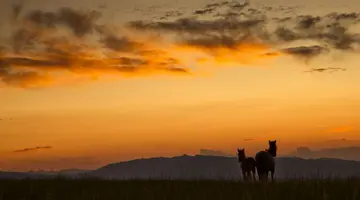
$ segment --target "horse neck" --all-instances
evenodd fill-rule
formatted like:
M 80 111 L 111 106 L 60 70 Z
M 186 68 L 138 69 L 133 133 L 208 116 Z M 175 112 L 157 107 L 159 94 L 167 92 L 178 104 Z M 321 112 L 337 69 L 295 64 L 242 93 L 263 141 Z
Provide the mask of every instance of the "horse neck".
M 268 152 L 273 156 L 275 153 L 276 155 L 276 148 L 274 149 L 266 149 L 266 152 Z
M 241 163 L 246 162 L 247 158 L 246 154 L 245 156 L 244 154 L 244 158 L 239 161 Z

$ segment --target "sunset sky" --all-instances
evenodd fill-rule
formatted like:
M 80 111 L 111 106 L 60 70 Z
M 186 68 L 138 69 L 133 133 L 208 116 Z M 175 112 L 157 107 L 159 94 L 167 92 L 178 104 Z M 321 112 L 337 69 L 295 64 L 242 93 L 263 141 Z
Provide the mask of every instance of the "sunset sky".
M 196 154 L 202 148 L 234 153 L 238 147 L 245 148 L 249 156 L 266 148 L 268 140 L 278 140 L 279 155 L 286 155 L 303 145 L 313 149 L 348 146 L 360 146 L 360 13 L 356 13 L 360 5 L 359 0 L 318 0 L 314 1 L 276 0 L 235 1 L 187 0 L 136 0 L 128 1 L 106 0 L 1 0 L 0 6 L 0 170 L 21 171 L 43 169 L 85 168 L 92 169 L 109 163 L 144 157 Z

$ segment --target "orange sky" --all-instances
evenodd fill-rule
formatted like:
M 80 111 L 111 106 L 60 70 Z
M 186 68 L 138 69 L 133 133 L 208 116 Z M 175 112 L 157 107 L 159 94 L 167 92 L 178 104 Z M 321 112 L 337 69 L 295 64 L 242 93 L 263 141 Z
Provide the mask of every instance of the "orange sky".
M 315 149 L 331 147 L 360 145 L 360 90 L 360 71 L 357 67 L 357 51 L 349 52 L 336 49 L 330 54 L 321 55 L 307 63 L 293 55 L 280 50 L 284 44 L 271 41 L 248 40 L 239 42 L 232 46 L 213 46 L 194 43 L 183 44 L 175 42 L 180 38 L 164 32 L 149 34 L 145 31 L 136 31 L 119 26 L 111 29 L 111 34 L 101 40 L 107 40 L 112 35 L 127 35 L 131 40 L 113 48 L 117 41 L 111 40 L 106 49 L 91 36 L 79 37 L 64 28 L 54 29 L 33 29 L 32 25 L 20 20 L 19 26 L 36 32 L 40 44 L 66 53 L 66 58 L 54 51 L 41 50 L 34 53 L 30 50 L 19 53 L 6 49 L 0 52 L 0 58 L 8 63 L 12 71 L 3 75 L 0 67 L 0 119 L 0 169 L 21 171 L 33 169 L 94 168 L 113 162 L 143 157 L 180 155 L 185 153 L 195 154 L 202 148 L 213 149 L 231 153 L 238 147 L 245 147 L 250 155 L 267 147 L 267 140 L 279 140 L 279 154 L 286 155 L 300 146 L 308 146 Z M 119 70 L 113 67 L 125 63 L 129 60 L 118 61 L 118 57 L 135 58 L 142 62 L 136 71 Z M 347 71 L 308 73 L 304 71 L 322 68 L 343 68 Z M 24 6 L 25 10 L 30 8 L 43 9 L 37 0 Z M 25 73 L 30 70 L 39 74 L 23 76 L 11 74 L 20 71 Z M 1 46 L 8 45 L 4 40 L 9 27 L 0 36 Z M 292 45 L 314 45 L 308 41 L 295 41 Z M 18 57 L 31 59 L 32 64 L 22 61 Z M 128 17 L 128 21 L 142 19 L 138 16 Z M 65 34 L 69 37 L 66 41 L 58 39 Z M 112 25 L 116 19 L 102 21 Z M 26 152 L 13 152 L 29 148 Z M 125 44 L 128 52 L 122 52 Z M 65 6 L 76 7 L 68 2 Z M 113 15 L 120 16 L 120 10 Z

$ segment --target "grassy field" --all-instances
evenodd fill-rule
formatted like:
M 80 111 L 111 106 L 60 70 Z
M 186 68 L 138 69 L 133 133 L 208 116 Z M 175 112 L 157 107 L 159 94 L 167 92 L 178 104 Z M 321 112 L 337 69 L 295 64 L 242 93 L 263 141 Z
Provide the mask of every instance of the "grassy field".
M 275 183 L 249 183 L 230 181 L 164 181 L 112 181 L 90 180 L 62 180 L 23 180 L 19 181 L 11 180 L 0 180 L 0 200 L 118 200 L 122 199 L 135 200 L 139 199 L 148 200 L 213 200 L 211 199 L 228 200 L 234 199 L 241 200 L 311 200 L 360 200 L 360 180 L 307 180 L 279 181 Z

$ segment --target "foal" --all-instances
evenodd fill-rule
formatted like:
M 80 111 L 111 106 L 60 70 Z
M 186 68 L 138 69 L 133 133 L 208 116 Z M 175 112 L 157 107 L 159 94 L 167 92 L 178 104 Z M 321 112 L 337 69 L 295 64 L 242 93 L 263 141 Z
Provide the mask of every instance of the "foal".
M 245 154 L 245 150 L 243 149 L 237 149 L 238 155 L 238 162 L 241 163 L 241 167 L 244 179 L 244 180 L 248 180 L 250 179 L 255 180 L 256 166 L 256 162 L 254 158 L 252 157 L 246 157 Z

